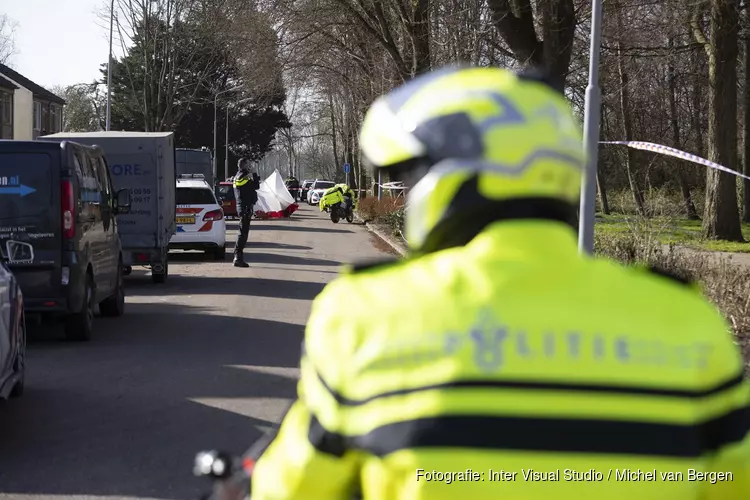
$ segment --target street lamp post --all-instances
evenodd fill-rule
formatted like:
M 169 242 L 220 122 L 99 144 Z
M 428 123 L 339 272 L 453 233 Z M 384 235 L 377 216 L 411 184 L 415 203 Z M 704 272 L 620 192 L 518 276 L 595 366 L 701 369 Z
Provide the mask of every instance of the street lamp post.
M 228 160 L 229 148 L 229 105 L 227 105 L 226 110 L 225 136 L 225 175 L 229 176 L 229 164 Z
M 228 104 L 226 110 L 225 147 L 225 174 L 228 175 L 229 173 L 229 164 L 228 160 L 229 148 L 229 106 Z M 246 98 L 236 102 L 235 104 L 241 104 L 252 100 L 252 98 Z
M 214 97 L 214 106 L 213 149 L 213 168 L 214 178 L 218 180 L 217 163 L 217 102 L 218 96 L 222 95 L 222 94 L 238 90 L 243 86 L 235 86 L 235 87 L 216 93 Z M 226 170 L 224 175 L 228 174 L 228 170 Z
M 599 61 L 601 41 L 602 0 L 592 0 L 591 32 L 590 49 L 589 79 L 585 97 L 584 126 L 584 148 L 587 154 L 588 160 L 582 184 L 579 214 L 579 250 L 583 253 L 593 254 L 594 248 L 594 232 L 596 201 L 596 188 L 600 118 Z

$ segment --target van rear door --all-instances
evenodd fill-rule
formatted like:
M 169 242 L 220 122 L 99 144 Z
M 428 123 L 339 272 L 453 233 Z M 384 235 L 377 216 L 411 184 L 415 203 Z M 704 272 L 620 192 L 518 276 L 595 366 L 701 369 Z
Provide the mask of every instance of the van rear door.
M 42 306 L 47 300 L 61 297 L 61 262 L 62 256 L 60 198 L 60 173 L 61 147 L 29 142 L 8 143 L 0 145 L 0 253 L 16 276 L 26 300 L 32 306 Z

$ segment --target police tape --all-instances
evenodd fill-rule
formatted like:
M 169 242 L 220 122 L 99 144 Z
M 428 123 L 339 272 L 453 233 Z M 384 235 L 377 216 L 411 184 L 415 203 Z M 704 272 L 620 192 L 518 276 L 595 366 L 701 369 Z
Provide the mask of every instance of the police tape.
M 750 177 L 704 158 L 667 146 L 653 143 L 640 141 L 600 141 L 600 144 L 623 145 L 636 149 L 648 151 L 675 157 L 699 164 L 737 176 L 745 179 L 750 180 Z

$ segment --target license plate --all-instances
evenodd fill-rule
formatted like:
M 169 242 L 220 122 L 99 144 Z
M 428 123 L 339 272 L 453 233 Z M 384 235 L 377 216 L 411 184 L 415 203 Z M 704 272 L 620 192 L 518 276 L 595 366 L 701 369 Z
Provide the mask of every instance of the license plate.
M 222 206 L 231 206 L 231 202 L 225 201 L 222 204 Z
M 195 216 L 189 216 L 187 217 L 176 217 L 176 223 L 179 224 L 195 224 L 196 220 Z

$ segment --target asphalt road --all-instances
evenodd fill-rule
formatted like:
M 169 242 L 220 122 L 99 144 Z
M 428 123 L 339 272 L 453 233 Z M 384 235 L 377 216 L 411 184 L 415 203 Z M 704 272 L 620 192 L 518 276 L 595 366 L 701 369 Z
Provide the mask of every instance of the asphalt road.
M 246 254 L 250 269 L 232 268 L 229 253 L 236 235 L 236 223 L 229 223 L 227 262 L 210 262 L 197 253 L 170 253 L 170 277 L 165 285 L 152 284 L 146 271 L 135 270 L 128 278 L 126 315 L 117 319 L 96 318 L 96 338 L 87 344 L 62 341 L 60 329 L 48 324 L 34 328 L 28 355 L 27 393 L 20 399 L 0 404 L 0 499 L 28 500 L 90 497 L 182 499 L 195 498 L 209 486 L 191 475 L 193 455 L 201 449 L 217 448 L 239 453 L 276 424 L 294 396 L 303 331 L 313 297 L 335 276 L 340 263 L 381 255 L 387 250 L 361 226 L 344 222 L 334 225 L 315 209 L 305 206 L 289 220 L 254 221 Z

